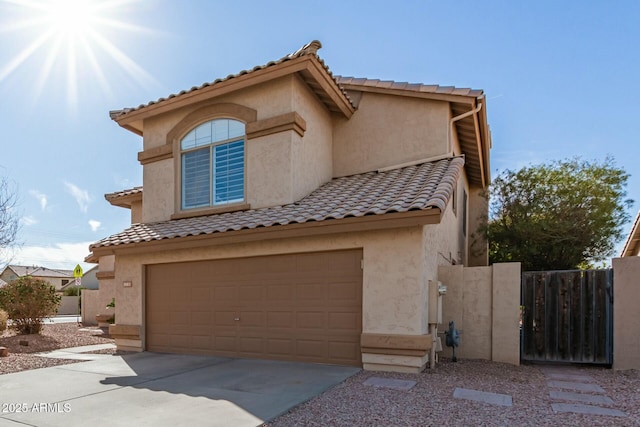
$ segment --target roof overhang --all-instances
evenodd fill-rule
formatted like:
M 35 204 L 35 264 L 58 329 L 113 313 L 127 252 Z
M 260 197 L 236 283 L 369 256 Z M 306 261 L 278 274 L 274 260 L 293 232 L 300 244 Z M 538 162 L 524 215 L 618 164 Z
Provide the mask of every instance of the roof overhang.
M 142 190 L 137 192 L 132 192 L 127 194 L 121 195 L 117 194 L 109 194 L 105 195 L 105 199 L 113 206 L 121 207 L 131 209 L 133 204 L 137 202 L 142 202 Z
M 360 232 L 409 227 L 440 223 L 442 212 L 437 207 L 424 210 L 375 215 L 283 225 L 199 235 L 170 239 L 148 241 L 128 244 L 96 247 L 92 249 L 93 253 L 84 260 L 88 262 L 95 262 L 102 256 L 116 254 L 120 255 L 185 249 L 268 240 L 327 235 L 339 233 Z
M 629 234 L 623 248 L 621 253 L 621 257 L 633 256 L 639 253 L 640 249 L 640 210 L 635 219 Z
M 139 135 L 144 134 L 144 120 L 172 110 L 194 104 L 290 75 L 298 75 L 308 86 L 325 106 L 332 112 L 338 113 L 349 119 L 356 109 L 320 59 L 314 54 L 305 54 L 285 61 L 281 61 L 238 74 L 188 91 L 184 91 L 177 95 L 129 110 L 110 111 L 110 117 L 122 127 Z

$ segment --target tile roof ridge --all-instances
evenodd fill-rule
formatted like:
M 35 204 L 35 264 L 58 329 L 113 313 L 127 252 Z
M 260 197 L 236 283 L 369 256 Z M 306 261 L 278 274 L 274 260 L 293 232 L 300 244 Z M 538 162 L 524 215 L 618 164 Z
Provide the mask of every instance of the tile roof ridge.
M 317 40 L 312 40 L 293 52 L 274 61 L 270 61 L 262 65 L 257 65 L 250 69 L 242 70 L 236 73 L 228 74 L 226 77 L 218 78 L 212 81 L 203 83 L 197 86 L 193 86 L 189 89 L 184 89 L 176 93 L 150 101 L 145 104 L 141 104 L 135 107 L 129 107 L 117 110 L 113 110 L 109 111 L 110 118 L 114 120 L 122 115 L 148 107 L 168 100 L 189 93 L 226 81 L 248 74 L 281 64 L 281 63 L 305 56 L 310 55 L 314 56 L 320 63 L 352 106 L 355 107 L 352 101 L 344 89 L 340 85 L 336 78 L 322 59 L 318 55 L 318 51 L 322 46 L 321 42 Z
M 464 96 L 478 96 L 484 92 L 480 89 L 476 89 L 452 86 L 450 85 L 445 86 L 436 84 L 429 84 L 403 81 L 389 80 L 361 77 L 333 75 L 340 85 L 349 85 L 397 90 L 413 92 L 438 93 L 443 93 Z

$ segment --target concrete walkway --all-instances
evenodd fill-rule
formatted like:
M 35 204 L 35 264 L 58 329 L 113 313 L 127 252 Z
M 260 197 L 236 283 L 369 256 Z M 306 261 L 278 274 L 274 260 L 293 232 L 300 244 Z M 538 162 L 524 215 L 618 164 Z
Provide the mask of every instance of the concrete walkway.
M 627 414 L 614 408 L 615 402 L 605 394 L 605 390 L 600 387 L 591 376 L 585 374 L 574 367 L 568 366 L 546 366 L 541 368 L 547 379 L 547 386 L 550 388 L 549 395 L 552 400 L 556 402 L 551 405 L 554 412 L 560 413 L 564 412 L 588 414 L 593 415 L 603 415 L 619 417 L 627 417 Z
M 112 357 L 110 354 L 92 354 L 87 352 L 109 349 L 114 349 L 116 348 L 115 344 L 108 343 L 106 344 L 100 344 L 60 349 L 47 352 L 37 353 L 35 354 L 38 356 L 57 359 L 61 359 L 84 360 L 86 361 Z
M 214 426 L 256 426 L 281 414 L 359 372 L 359 368 L 289 362 L 149 353 L 139 353 L 118 356 L 102 355 L 96 360 L 4 375 L 0 376 L 0 427 L 13 427 L 23 424 L 34 426 L 65 426 L 74 425 L 145 426 L 203 425 Z M 79 349 L 65 349 L 67 358 L 74 355 L 80 357 Z

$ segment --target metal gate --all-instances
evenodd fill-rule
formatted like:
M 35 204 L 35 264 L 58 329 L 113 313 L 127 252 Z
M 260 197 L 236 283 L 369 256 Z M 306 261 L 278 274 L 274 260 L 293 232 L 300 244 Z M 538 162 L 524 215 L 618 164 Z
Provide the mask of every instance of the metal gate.
M 600 270 L 527 272 L 522 274 L 521 295 L 522 316 L 521 333 L 521 361 L 534 361 L 601 364 L 611 365 L 613 361 L 613 269 Z

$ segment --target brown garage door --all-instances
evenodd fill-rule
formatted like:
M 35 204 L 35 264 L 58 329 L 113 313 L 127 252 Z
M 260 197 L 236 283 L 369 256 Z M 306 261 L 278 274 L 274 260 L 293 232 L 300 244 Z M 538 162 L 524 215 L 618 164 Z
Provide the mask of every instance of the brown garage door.
M 341 251 L 151 265 L 146 268 L 146 346 L 149 351 L 277 359 L 361 366 L 360 337 L 362 326 L 362 250 Z

